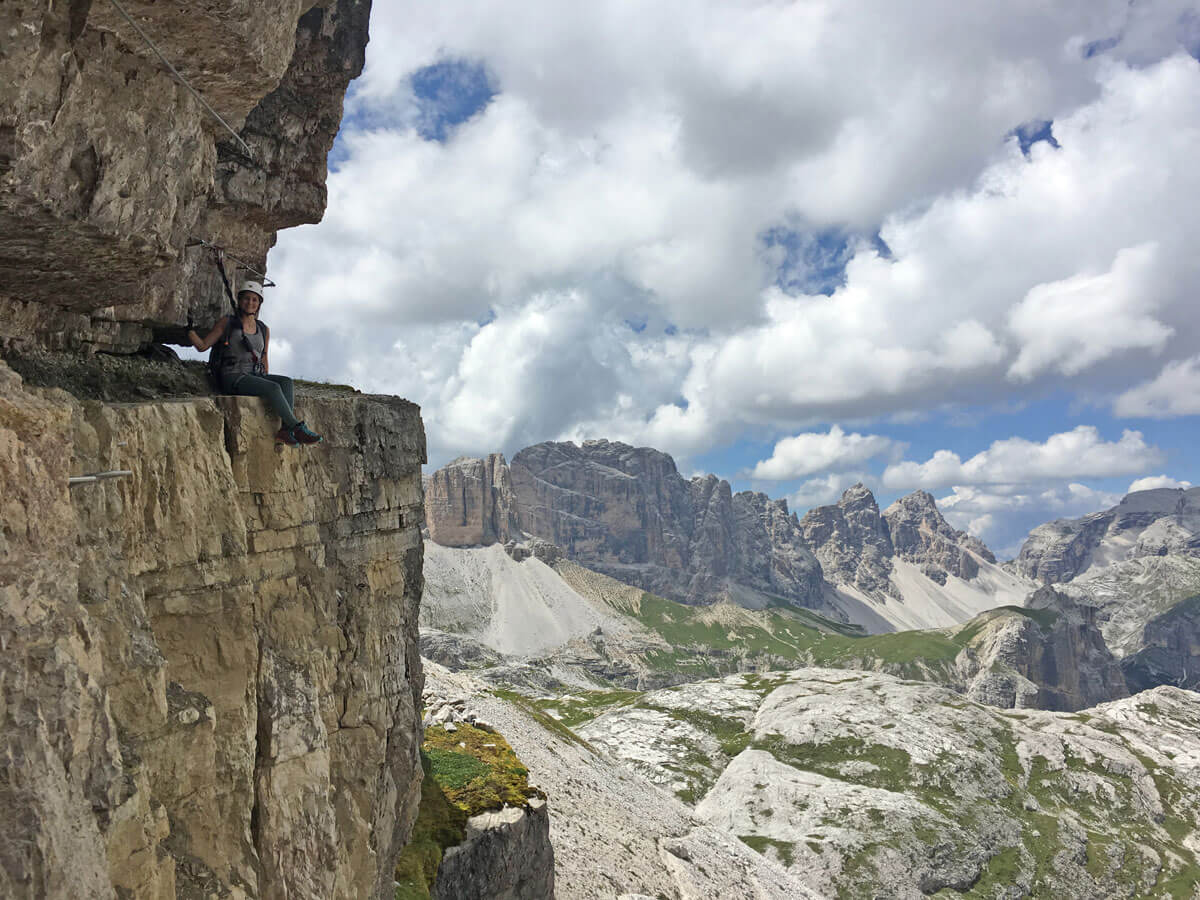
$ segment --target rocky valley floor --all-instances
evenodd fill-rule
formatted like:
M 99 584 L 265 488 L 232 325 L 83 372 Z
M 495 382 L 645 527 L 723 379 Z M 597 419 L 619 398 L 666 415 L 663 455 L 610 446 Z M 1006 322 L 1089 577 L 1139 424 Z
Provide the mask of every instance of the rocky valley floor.
M 533 698 L 495 688 L 430 663 L 427 692 L 451 698 L 502 731 L 549 797 L 559 897 L 896 897 L 1159 897 L 1192 900 L 1200 882 L 1200 695 L 1167 687 L 1079 712 L 1003 711 L 972 702 L 940 686 L 907 681 L 883 674 L 812 668 L 775 673 L 738 675 L 641 694 L 611 695 L 588 708 L 586 696 Z
M 1120 658 L 1109 651 L 1103 636 L 1137 618 L 1114 600 L 1133 582 L 1107 567 L 1090 589 L 1046 587 L 1006 605 L 943 628 L 875 634 L 786 604 L 750 610 L 728 602 L 698 607 L 667 600 L 581 566 L 534 542 L 538 557 L 520 547 L 427 548 L 421 640 L 431 691 L 454 697 L 506 736 L 548 797 L 559 897 L 943 898 L 1098 897 L 1200 899 L 1200 694 L 1164 685 L 1128 697 Z M 1179 616 L 1192 608 L 1178 599 L 1192 587 L 1191 560 L 1159 557 L 1132 565 L 1155 594 L 1142 605 Z M 1140 642 L 1123 647 L 1135 658 Z

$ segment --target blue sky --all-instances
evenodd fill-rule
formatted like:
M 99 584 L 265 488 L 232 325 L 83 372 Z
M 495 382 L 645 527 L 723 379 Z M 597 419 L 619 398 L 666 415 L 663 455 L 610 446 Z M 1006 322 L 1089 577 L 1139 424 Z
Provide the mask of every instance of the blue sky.
M 298 315 L 275 362 L 422 403 L 433 464 L 544 440 L 607 437 L 670 451 L 685 473 L 709 471 L 804 507 L 834 500 L 851 478 L 862 477 L 884 504 L 918 486 L 931 490 L 955 526 L 970 528 L 1003 553 L 1037 522 L 1101 509 L 1139 479 L 1200 483 L 1194 452 L 1200 409 L 1200 324 L 1196 317 L 1200 126 L 1200 24 L 1188 2 L 1073 1 L 1021 11 L 929 0 L 901 10 L 881 1 L 685 5 L 672 1 L 638 12 L 604 1 L 576 9 L 542 2 L 482 9 L 456 4 L 375 6 L 366 74 L 352 87 L 331 162 L 329 211 L 323 224 L 283 232 L 269 263 Z M 335 307 L 341 324 L 332 337 L 313 327 Z

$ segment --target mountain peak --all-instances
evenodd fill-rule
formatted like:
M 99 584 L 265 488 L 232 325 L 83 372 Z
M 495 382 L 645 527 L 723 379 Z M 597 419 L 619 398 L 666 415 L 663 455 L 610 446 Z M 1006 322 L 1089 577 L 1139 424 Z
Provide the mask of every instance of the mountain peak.
M 1179 556 L 1200 558 L 1200 487 L 1187 489 L 1161 488 L 1130 492 L 1116 506 L 1075 519 L 1059 519 L 1036 527 L 1029 533 L 1015 561 L 1019 572 L 1032 580 L 1046 584 L 1071 581 L 1092 567 L 1102 568 L 1114 562 L 1147 557 Z
M 845 491 L 837 505 L 844 510 L 854 508 L 872 507 L 877 510 L 878 506 L 873 494 L 862 482 L 858 482 Z
M 940 515 L 935 499 L 932 494 L 922 489 L 918 489 L 898 499 L 896 503 L 908 509 L 927 509 L 935 511 Z
M 947 522 L 938 508 L 934 496 L 923 490 L 917 490 L 893 502 L 883 514 L 888 526 L 897 554 L 903 558 L 920 565 L 928 576 L 944 585 L 948 573 L 969 580 L 979 571 L 974 554 L 990 563 L 995 563 L 995 557 L 979 539 L 955 529 Z

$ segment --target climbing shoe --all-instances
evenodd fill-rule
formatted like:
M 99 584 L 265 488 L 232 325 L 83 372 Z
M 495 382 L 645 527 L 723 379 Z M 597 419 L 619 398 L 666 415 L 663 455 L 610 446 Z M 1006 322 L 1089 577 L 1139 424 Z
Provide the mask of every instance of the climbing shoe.
M 301 444 L 313 444 L 321 442 L 323 438 L 308 428 L 305 422 L 301 421 L 291 429 L 291 433 L 295 440 Z
M 281 443 L 290 446 L 295 446 L 299 443 L 295 436 L 292 434 L 292 430 L 286 427 L 282 427 L 275 433 L 275 439 L 276 443 Z

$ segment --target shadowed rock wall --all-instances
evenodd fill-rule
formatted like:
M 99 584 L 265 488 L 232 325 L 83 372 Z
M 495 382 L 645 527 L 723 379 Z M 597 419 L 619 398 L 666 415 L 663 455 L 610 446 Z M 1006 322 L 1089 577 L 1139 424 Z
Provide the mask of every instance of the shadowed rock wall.
M 1025 614 L 1004 608 L 983 615 L 965 627 L 976 633 L 954 663 L 967 695 L 975 701 L 1005 708 L 1022 707 L 1072 712 L 1129 695 L 1120 665 L 1107 646 L 1097 624 L 1097 611 L 1048 586 L 1031 593 L 1026 605 L 1039 612 Z
M 462 843 L 448 849 L 440 864 L 431 895 L 435 900 L 551 900 L 554 896 L 554 855 L 549 836 L 550 828 L 549 810 L 544 800 L 533 797 L 525 807 L 509 807 L 471 817 L 466 824 L 466 837 Z
M 1200 596 L 1194 596 L 1177 604 L 1173 608 L 1149 621 L 1144 628 L 1142 638 L 1142 649 L 1122 660 L 1122 668 L 1131 691 L 1136 692 L 1162 685 L 1169 685 L 1191 690 L 1200 690 Z
M 0 896 L 15 898 L 391 897 L 394 856 L 409 832 L 418 804 L 421 672 L 417 641 L 417 609 L 422 588 L 421 487 L 424 435 L 417 407 L 402 400 L 331 391 L 298 398 L 306 419 L 328 436 L 325 444 L 303 450 L 277 448 L 260 402 L 244 398 L 201 398 L 132 404 L 80 402 L 61 391 L 29 388 L 0 364 L 0 483 L 4 485 L 0 561 L 0 863 Z M 132 477 L 68 488 L 67 475 L 122 468 Z
M 214 267 L 201 249 L 184 249 L 190 235 L 209 239 L 261 269 L 278 228 L 319 220 L 324 210 L 325 157 L 337 132 L 346 86 L 362 69 L 370 0 L 234 0 L 218 4 L 171 4 L 126 0 L 127 9 L 162 51 L 254 150 L 252 160 L 168 72 L 108 1 L 41 2 L 0 5 L 0 278 L 0 343 L 31 342 L 56 349 L 91 348 L 129 352 L 157 336 L 182 342 L 188 312 L 199 322 L 210 321 L 225 303 Z

